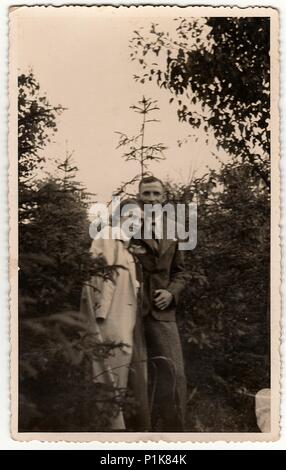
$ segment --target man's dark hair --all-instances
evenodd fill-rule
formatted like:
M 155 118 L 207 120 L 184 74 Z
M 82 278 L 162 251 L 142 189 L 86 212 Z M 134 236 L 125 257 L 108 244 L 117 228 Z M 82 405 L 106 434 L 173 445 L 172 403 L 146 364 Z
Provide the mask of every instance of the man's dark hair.
M 154 176 L 148 176 L 143 178 L 142 178 L 139 183 L 139 191 L 140 191 L 142 184 L 146 184 L 158 182 L 162 185 L 162 188 L 164 188 L 164 185 L 162 181 L 158 178 Z

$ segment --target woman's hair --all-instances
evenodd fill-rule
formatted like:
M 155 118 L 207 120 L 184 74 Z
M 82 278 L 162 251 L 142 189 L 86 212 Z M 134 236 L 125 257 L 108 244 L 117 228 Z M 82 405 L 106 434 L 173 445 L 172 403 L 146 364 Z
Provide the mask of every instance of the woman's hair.
M 126 198 L 122 200 L 121 200 L 117 207 L 115 209 L 110 218 L 110 222 L 113 221 L 113 223 L 118 224 L 122 215 L 122 209 L 127 205 L 141 207 L 140 204 L 140 202 L 135 198 Z

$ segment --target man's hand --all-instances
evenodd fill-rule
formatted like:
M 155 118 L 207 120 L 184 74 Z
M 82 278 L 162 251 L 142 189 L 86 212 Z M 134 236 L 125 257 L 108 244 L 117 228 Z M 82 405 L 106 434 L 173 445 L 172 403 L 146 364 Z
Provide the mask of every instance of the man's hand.
M 155 291 L 154 300 L 155 306 L 161 310 L 162 310 L 166 309 L 170 304 L 173 298 L 173 294 L 172 294 L 167 290 L 163 289 L 159 289 Z

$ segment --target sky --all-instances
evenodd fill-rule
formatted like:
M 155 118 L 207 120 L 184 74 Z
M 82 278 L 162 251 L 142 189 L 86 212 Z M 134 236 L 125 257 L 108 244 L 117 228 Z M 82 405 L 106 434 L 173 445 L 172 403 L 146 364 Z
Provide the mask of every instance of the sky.
M 157 100 L 160 109 L 153 117 L 161 121 L 149 126 L 146 131 L 146 144 L 162 142 L 167 148 L 165 152 L 166 160 L 151 165 L 149 169 L 156 177 L 186 183 L 195 170 L 197 177 L 207 172 L 207 165 L 212 168 L 218 165 L 211 152 L 218 154 L 214 140 L 206 145 L 204 132 L 193 130 L 190 125 L 178 121 L 175 103 L 169 104 L 171 95 L 168 90 L 160 89 L 154 81 L 142 84 L 135 81 L 133 75 L 141 72 L 138 64 L 130 60 L 129 42 L 135 30 L 143 26 L 148 28 L 153 20 L 167 30 L 174 28 L 174 18 L 164 17 L 121 16 L 117 14 L 107 15 L 82 8 L 74 13 L 72 9 L 28 8 L 16 9 L 17 55 L 18 73 L 26 73 L 31 68 L 40 84 L 41 91 L 46 93 L 51 104 L 60 104 L 68 109 L 58 118 L 58 131 L 45 151 L 51 163 L 57 159 L 63 160 L 67 151 L 73 151 L 73 160 L 79 169 L 78 178 L 86 187 L 88 191 L 96 194 L 97 201 L 104 202 L 110 200 L 111 194 L 121 183 L 134 177 L 139 168 L 134 162 L 125 162 L 121 156 L 123 151 L 116 148 L 118 141 L 117 131 L 121 131 L 131 136 L 137 133 L 141 123 L 140 116 L 131 110 L 130 106 L 137 103 L 143 96 Z M 177 142 L 184 139 L 190 134 L 194 135 L 180 148 Z M 220 151 L 219 157 L 226 160 L 227 156 Z

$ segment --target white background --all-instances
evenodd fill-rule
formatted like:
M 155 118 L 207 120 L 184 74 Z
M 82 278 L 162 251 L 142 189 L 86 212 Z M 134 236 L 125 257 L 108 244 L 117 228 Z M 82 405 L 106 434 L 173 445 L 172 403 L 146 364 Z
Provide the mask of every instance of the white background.
M 7 148 L 7 118 L 8 102 L 7 89 L 8 83 L 7 79 L 8 73 L 8 7 L 12 5 L 23 4 L 29 5 L 50 3 L 29 0 L 25 2 L 18 1 L 1 0 L 0 7 L 0 107 L 1 116 L 0 125 L 0 271 L 0 449 L 28 450 L 45 449 L 119 449 L 140 449 L 144 450 L 151 449 L 203 449 L 286 449 L 286 369 L 284 364 L 286 355 L 285 330 L 285 306 L 283 301 L 282 325 L 283 331 L 283 338 L 281 351 L 282 355 L 282 392 L 281 415 L 281 439 L 274 443 L 226 443 L 220 442 L 204 444 L 200 443 L 170 444 L 163 443 L 121 444 L 79 443 L 48 443 L 38 442 L 22 443 L 11 440 L 10 433 L 9 358 L 9 323 L 8 300 L 9 293 L 8 278 L 8 223 L 7 190 L 8 165 Z M 284 124 L 285 112 L 285 52 L 286 18 L 286 3 L 278 0 L 258 1 L 225 1 L 219 2 L 208 0 L 207 4 L 216 6 L 229 5 L 244 7 L 253 6 L 270 6 L 278 8 L 280 12 L 281 56 L 281 93 L 280 97 L 281 121 L 280 129 L 281 135 L 281 172 L 282 198 L 281 238 L 282 248 L 285 237 L 285 180 L 286 176 Z M 145 3 L 138 1 L 130 2 L 114 2 L 110 1 L 107 3 L 116 5 L 143 4 Z M 164 0 L 164 4 L 188 5 L 189 1 L 179 1 L 175 2 Z M 107 2 L 87 1 L 76 4 L 103 4 Z M 285 253 L 283 253 L 282 274 L 285 274 Z M 205 5 L 206 1 L 195 1 L 194 5 Z M 160 5 L 160 1 L 150 1 L 146 4 Z M 52 1 L 52 5 L 63 5 L 62 1 Z M 282 287 L 282 295 L 285 294 L 285 281 L 283 278 Z M 64 4 L 73 3 L 68 1 Z

